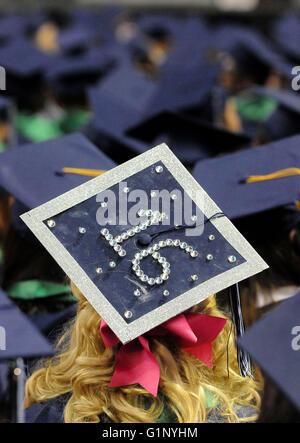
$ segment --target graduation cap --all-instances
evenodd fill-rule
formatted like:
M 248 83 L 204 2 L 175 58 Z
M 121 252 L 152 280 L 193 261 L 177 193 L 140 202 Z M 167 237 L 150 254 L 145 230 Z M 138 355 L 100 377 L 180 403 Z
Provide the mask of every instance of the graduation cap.
M 30 23 L 30 18 L 20 14 L 12 14 L 1 17 L 0 22 L 0 40 L 5 42 L 15 38 L 24 36 L 29 27 Z
M 156 83 L 137 71 L 130 65 L 125 63 L 118 68 L 103 80 L 98 87 L 91 88 L 89 91 L 89 98 L 92 109 L 94 113 L 94 126 L 105 130 L 117 135 L 122 134 L 126 129 L 135 124 L 142 119 L 157 88 Z
M 199 120 L 174 112 L 166 111 L 148 119 L 133 127 L 126 131 L 126 135 L 130 137 L 138 139 L 150 145 L 157 144 L 164 141 L 172 147 L 174 153 L 184 164 L 191 165 L 201 159 L 214 156 L 227 151 L 234 150 L 249 145 L 251 139 L 242 134 L 233 133 Z
M 37 49 L 24 39 L 19 38 L 0 48 L 0 65 L 6 70 L 6 88 L 5 95 L 14 96 L 18 101 L 21 106 L 30 107 L 34 105 L 36 100 L 40 101 L 42 94 L 42 89 L 45 85 L 44 80 L 45 73 L 52 62 L 53 58 Z M 27 94 L 30 89 L 31 93 Z
M 54 64 L 49 69 L 47 73 L 47 81 L 57 97 L 64 102 L 84 102 L 85 93 L 87 87 L 93 85 L 113 67 L 115 60 L 113 56 L 98 48 L 92 48 L 83 54 L 73 57 L 67 56 L 58 56 Z
M 66 54 L 71 54 L 83 52 L 87 50 L 92 45 L 97 42 L 97 35 L 95 35 L 95 30 L 88 27 L 82 26 L 72 26 L 62 30 L 59 34 L 58 41 L 61 51 Z
M 10 300 L 0 288 L 0 361 L 7 361 L 12 359 L 16 359 L 20 357 L 27 358 L 35 358 L 43 356 L 49 356 L 53 354 L 53 350 L 50 344 L 27 318 L 17 307 L 14 303 Z
M 300 301 L 300 293 L 294 296 L 282 303 L 259 321 L 255 325 L 248 329 L 245 335 L 238 340 L 240 346 L 249 352 L 255 361 L 263 371 L 276 385 L 296 407 L 300 412 L 300 365 L 299 350 L 300 352 L 299 338 L 300 328 L 299 323 Z
M 277 219 L 282 222 L 282 217 L 278 218 L 278 214 L 271 212 L 271 218 L 268 218 L 268 231 L 262 229 L 263 219 L 260 215 L 284 208 L 288 208 L 286 223 L 287 230 L 299 219 L 300 213 L 295 204 L 299 199 L 299 188 L 300 154 L 299 148 L 300 136 L 295 136 L 258 147 L 219 157 L 205 160 L 197 163 L 193 173 L 194 177 L 201 183 L 203 187 L 213 198 L 217 204 L 221 204 L 225 214 L 231 219 L 237 219 L 257 215 L 260 226 L 255 232 L 257 237 L 260 231 L 267 233 L 281 232 L 283 227 L 278 230 Z
M 275 23 L 273 27 L 272 37 L 283 51 L 284 51 L 286 55 L 297 60 L 300 59 L 300 52 L 298 43 L 300 36 L 300 20 L 298 16 L 294 13 L 287 13 L 280 17 Z
M 167 38 L 180 38 L 184 24 L 185 20 L 172 16 L 164 14 L 148 14 L 143 15 L 137 19 L 137 23 L 139 27 L 144 33 L 153 38 L 159 40 Z
M 298 126 L 298 122 L 300 111 L 300 99 L 297 93 L 284 90 L 280 90 L 256 86 L 250 89 L 254 95 L 265 97 L 274 100 L 277 105 L 269 117 L 263 122 L 262 127 L 267 134 L 272 140 L 276 140 L 296 134 L 299 132 Z
M 230 53 L 236 62 L 238 70 L 247 74 L 252 74 L 255 78 L 257 83 L 262 83 L 270 72 L 274 71 L 282 75 L 287 78 L 291 78 L 291 70 L 292 66 L 289 62 L 276 48 L 273 44 L 257 32 L 253 31 L 248 28 L 244 28 L 236 26 L 225 25 L 217 30 L 211 45 L 222 51 Z
M 19 216 L 26 208 L 30 209 L 48 200 L 81 184 L 90 179 L 92 175 L 78 174 L 78 171 L 99 169 L 104 171 L 115 166 L 115 163 L 111 160 L 90 142 L 80 132 L 43 142 L 24 145 L 16 148 L 12 148 L 1 154 L 0 165 L 0 186 L 15 197 L 12 214 L 12 222 L 15 228 L 27 238 L 28 230 L 24 230 L 24 224 L 20 221 Z M 64 172 L 64 168 L 71 168 L 70 172 Z
M 211 295 L 265 269 L 267 265 L 263 261 L 182 165 L 164 143 L 88 182 L 22 215 L 22 219 L 101 316 L 122 343 L 128 342 L 182 313 Z M 167 200 L 162 201 L 161 192 L 167 193 Z

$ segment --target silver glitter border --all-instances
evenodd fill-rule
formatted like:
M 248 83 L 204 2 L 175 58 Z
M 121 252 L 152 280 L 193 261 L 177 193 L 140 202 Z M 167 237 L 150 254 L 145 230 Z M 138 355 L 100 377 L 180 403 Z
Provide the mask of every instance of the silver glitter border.
M 212 295 L 269 267 L 233 225 L 227 217 L 222 217 L 210 220 L 214 226 L 245 260 L 245 262 L 216 276 L 179 296 L 128 324 L 109 302 L 71 255 L 43 222 L 68 209 L 88 199 L 150 166 L 161 161 L 169 170 L 177 181 L 208 218 L 221 211 L 218 207 L 172 152 L 166 144 L 161 144 L 115 168 L 69 191 L 22 215 L 21 218 L 91 304 L 94 308 L 108 324 L 124 345 L 128 342 L 206 299 Z M 199 201 L 194 197 L 200 190 L 205 197 Z

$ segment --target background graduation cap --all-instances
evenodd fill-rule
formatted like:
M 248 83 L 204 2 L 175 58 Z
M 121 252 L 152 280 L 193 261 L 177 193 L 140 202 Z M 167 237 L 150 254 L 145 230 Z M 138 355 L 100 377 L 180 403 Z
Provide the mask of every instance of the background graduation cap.
M 140 140 L 149 145 L 153 145 L 165 142 L 172 146 L 173 153 L 186 165 L 192 165 L 197 161 L 208 157 L 212 157 L 226 151 L 231 151 L 246 146 L 250 144 L 250 138 L 242 134 L 236 134 L 197 119 L 188 117 L 180 113 L 165 111 L 157 115 L 142 122 L 126 131 L 127 136 Z
M 21 235 L 28 237 L 29 231 L 24 229 L 24 224 L 20 221 L 19 216 L 26 208 L 30 209 L 75 187 L 90 179 L 90 175 L 63 172 L 63 168 L 93 169 L 105 170 L 113 168 L 116 164 L 111 160 L 96 147 L 83 135 L 79 132 L 44 142 L 25 145 L 8 150 L 0 155 L 0 187 L 15 197 L 12 213 L 12 223 Z
M 272 114 L 262 123 L 261 128 L 265 131 L 267 136 L 272 140 L 276 140 L 297 134 L 299 131 L 300 99 L 297 93 L 284 90 L 280 90 L 255 86 L 250 91 L 255 95 L 268 98 L 274 100 L 277 105 Z
M 300 360 L 299 356 L 300 348 L 300 327 L 299 323 L 300 301 L 300 292 L 280 305 L 253 326 L 247 330 L 246 334 L 238 340 L 240 346 L 250 353 L 251 356 L 263 371 L 266 376 L 268 376 L 296 407 L 300 411 Z M 273 405 L 274 409 L 278 405 Z
M 8 388 L 10 392 L 14 392 L 14 408 L 11 409 L 14 411 L 13 421 L 24 422 L 23 404 L 25 391 L 24 389 L 25 383 L 25 368 L 24 359 L 29 359 L 50 356 L 53 354 L 53 349 L 49 342 L 41 334 L 38 330 L 6 295 L 0 288 L 0 363 L 14 361 L 14 365 L 11 365 L 8 375 Z M 4 392 L 0 392 L 0 394 L 4 395 Z
M 160 145 L 93 180 L 25 214 L 21 218 L 37 237 L 123 343 L 128 342 L 200 302 L 215 293 L 265 269 L 267 265 L 263 261 L 186 170 L 166 145 Z M 149 198 L 153 199 L 162 190 L 170 192 L 170 214 L 166 216 L 160 202 L 157 211 L 150 208 Z M 128 193 L 129 206 L 124 212 L 113 206 L 110 213 L 107 190 L 114 195 L 119 206 Z M 143 191 L 147 199 L 141 198 L 140 206 L 129 193 Z M 122 216 L 135 213 L 137 225 L 131 220 L 122 221 Z M 188 216 L 183 207 L 183 201 L 188 201 L 193 210 Z M 185 218 L 183 224 L 176 224 L 178 209 Z M 191 227 L 193 235 L 186 231 L 185 227 Z M 244 359 L 243 371 L 245 375 L 247 369 Z M 102 218 L 108 208 L 108 218 Z

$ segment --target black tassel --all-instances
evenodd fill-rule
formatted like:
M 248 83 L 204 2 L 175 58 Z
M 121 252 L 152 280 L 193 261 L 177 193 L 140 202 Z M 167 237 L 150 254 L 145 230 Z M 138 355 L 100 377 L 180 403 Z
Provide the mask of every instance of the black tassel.
M 245 330 L 242 312 L 240 295 L 238 283 L 229 288 L 229 297 L 232 315 L 232 320 L 235 327 L 236 335 L 238 337 L 244 335 Z M 249 354 L 245 351 L 237 346 L 237 355 L 240 372 L 243 377 L 252 376 L 251 362 Z

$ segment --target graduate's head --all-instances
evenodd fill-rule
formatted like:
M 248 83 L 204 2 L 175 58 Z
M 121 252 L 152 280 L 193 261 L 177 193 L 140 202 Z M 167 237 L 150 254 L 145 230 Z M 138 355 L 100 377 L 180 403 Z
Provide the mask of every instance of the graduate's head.
M 48 400 L 63 394 L 69 395 L 64 412 L 64 422 L 97 422 L 105 420 L 105 416 L 115 422 L 154 422 L 159 419 L 183 422 L 203 422 L 209 420 L 211 410 L 220 406 L 220 414 L 233 423 L 238 421 L 237 408 L 242 405 L 254 407 L 253 416 L 259 405 L 259 396 L 256 390 L 257 386 L 252 379 L 241 378 L 237 362 L 232 325 L 229 320 L 213 342 L 213 364 L 212 368 L 194 356 L 184 350 L 176 343 L 172 334 L 152 336 L 146 335 L 150 350 L 159 365 L 160 376 L 157 397 L 151 394 L 139 384 L 110 387 L 111 381 L 116 369 L 117 356 L 121 352 L 122 344 L 106 347 L 100 331 L 101 317 L 76 287 L 72 284 L 73 293 L 78 299 L 78 311 L 75 319 L 59 341 L 56 356 L 45 363 L 45 367 L 34 372 L 27 382 L 26 391 L 26 401 L 27 405 Z M 213 296 L 190 309 L 189 313 L 199 313 L 224 319 L 224 314 L 216 308 L 215 298 Z

